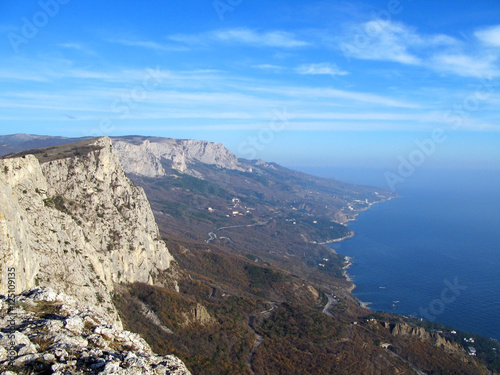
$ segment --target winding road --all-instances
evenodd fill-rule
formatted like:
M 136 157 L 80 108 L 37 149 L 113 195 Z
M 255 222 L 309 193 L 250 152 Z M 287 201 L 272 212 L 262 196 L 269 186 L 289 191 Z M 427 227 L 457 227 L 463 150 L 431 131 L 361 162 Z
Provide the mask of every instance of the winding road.
M 218 228 L 213 231 L 208 233 L 209 237 L 205 242 L 208 243 L 216 239 L 217 239 L 217 235 L 215 233 L 216 231 L 220 231 L 220 230 L 237 228 L 246 227 L 250 227 L 266 225 L 270 222 L 268 221 L 264 222 L 258 222 L 253 224 L 239 225 L 229 226 Z
M 249 328 L 254 331 L 255 335 L 255 339 L 254 344 L 249 354 L 248 359 L 248 365 L 250 370 L 253 375 L 254 373 L 252 363 L 254 354 L 257 349 L 264 341 L 264 337 L 260 335 L 255 331 L 254 324 L 254 316 L 250 316 L 248 324 Z M 275 310 L 279 307 L 274 302 L 266 301 L 267 304 L 271 304 L 271 309 L 260 312 L 259 315 L 263 315 L 267 317 Z
M 325 295 L 328 299 L 328 301 L 324 308 L 322 312 L 327 315 L 331 317 L 334 317 L 334 315 L 329 311 L 331 307 L 332 307 L 338 303 L 339 301 L 330 294 L 324 293 Z

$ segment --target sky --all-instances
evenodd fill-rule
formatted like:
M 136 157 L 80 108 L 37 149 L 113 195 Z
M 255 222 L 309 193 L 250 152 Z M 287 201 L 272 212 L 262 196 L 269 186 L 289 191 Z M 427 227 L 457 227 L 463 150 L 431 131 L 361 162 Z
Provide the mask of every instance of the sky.
M 378 168 L 388 171 L 388 182 L 399 183 L 419 168 L 472 168 L 500 170 L 500 60 L 500 4 L 499 0 L 469 1 L 387 0 L 383 1 L 209 0 L 156 1 L 1 0 L 0 8 L 0 134 L 22 133 L 69 136 L 93 136 L 134 134 L 206 140 L 223 143 L 239 157 L 272 161 L 291 166 Z

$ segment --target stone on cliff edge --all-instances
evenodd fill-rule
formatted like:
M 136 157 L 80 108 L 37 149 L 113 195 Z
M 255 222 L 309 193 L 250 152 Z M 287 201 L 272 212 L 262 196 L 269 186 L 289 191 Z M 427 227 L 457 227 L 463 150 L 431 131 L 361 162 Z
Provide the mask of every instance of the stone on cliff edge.
M 154 354 L 148 344 L 138 335 L 118 328 L 107 323 L 104 316 L 100 315 L 95 309 L 80 304 L 72 297 L 62 294 L 57 294 L 52 289 L 36 289 L 25 291 L 11 300 L 7 300 L 5 296 L 0 296 L 0 368 L 1 374 L 17 373 L 31 370 L 35 373 L 49 373 L 60 374 L 75 373 L 126 374 L 156 374 L 189 375 L 189 371 L 181 360 L 171 355 L 161 356 Z M 16 324 L 11 324 L 13 318 Z M 54 325 L 58 327 L 55 332 Z

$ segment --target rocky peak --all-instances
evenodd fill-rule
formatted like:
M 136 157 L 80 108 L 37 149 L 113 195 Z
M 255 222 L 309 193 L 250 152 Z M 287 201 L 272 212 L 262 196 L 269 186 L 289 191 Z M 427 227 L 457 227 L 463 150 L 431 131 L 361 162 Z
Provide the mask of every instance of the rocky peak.
M 150 177 L 155 177 L 167 175 L 166 165 L 182 173 L 185 173 L 197 177 L 201 177 L 198 172 L 190 168 L 190 165 L 200 162 L 206 164 L 227 169 L 244 171 L 246 170 L 238 161 L 237 157 L 233 154 L 222 144 L 195 140 L 184 140 L 165 138 L 131 136 L 129 137 L 123 137 L 113 138 L 113 144 L 127 173 Z
M 15 268 L 15 288 L 19 291 L 39 286 L 52 286 L 56 291 L 75 296 L 92 306 L 99 306 L 100 312 L 120 326 L 120 322 L 111 298 L 115 284 L 136 282 L 156 283 L 164 271 L 168 269 L 173 259 L 161 238 L 151 209 L 143 189 L 134 185 L 126 176 L 109 138 L 105 137 L 67 145 L 29 151 L 0 160 L 0 245 L 2 249 L 0 256 L 0 270 L 3 279 L 0 288 L 0 293 L 7 293 L 7 268 Z
M 182 361 L 173 356 L 159 356 L 153 353 L 148 344 L 138 335 L 118 328 L 108 323 L 105 318 L 94 309 L 76 302 L 75 298 L 56 292 L 49 288 L 45 289 L 36 288 L 24 292 L 10 299 L 0 295 L 0 369 L 3 374 L 27 373 L 40 374 L 50 373 L 61 374 L 75 373 L 126 374 L 156 374 L 189 375 L 190 373 Z

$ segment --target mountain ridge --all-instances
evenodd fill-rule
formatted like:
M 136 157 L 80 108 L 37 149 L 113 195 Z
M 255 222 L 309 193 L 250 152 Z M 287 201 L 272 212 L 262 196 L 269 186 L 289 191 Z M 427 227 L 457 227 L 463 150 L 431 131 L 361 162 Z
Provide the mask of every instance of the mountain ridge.
M 190 174 L 195 177 L 202 178 L 200 174 L 188 168 L 188 164 L 199 162 L 231 170 L 245 171 L 240 165 L 237 158 L 222 144 L 213 142 L 192 140 L 182 140 L 169 138 L 130 136 L 124 137 L 113 137 L 113 144 L 120 157 L 126 172 L 146 177 L 156 177 L 165 176 L 167 173 L 162 163 L 168 162 L 172 168 L 182 173 Z

